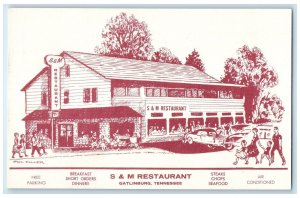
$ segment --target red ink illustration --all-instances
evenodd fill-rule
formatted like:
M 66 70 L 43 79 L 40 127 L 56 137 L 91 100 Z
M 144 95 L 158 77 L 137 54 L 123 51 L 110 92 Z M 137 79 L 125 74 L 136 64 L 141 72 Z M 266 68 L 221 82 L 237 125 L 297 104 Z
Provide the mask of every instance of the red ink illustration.
M 262 164 L 264 157 L 268 159 L 270 166 L 274 161 L 274 152 L 277 150 L 282 160 L 282 166 L 286 163 L 282 150 L 282 137 L 278 132 L 278 127 L 273 127 L 282 120 L 285 109 L 280 98 L 276 95 L 270 95 L 270 89 L 277 85 L 279 81 L 277 73 L 267 62 L 261 50 L 257 47 L 249 48 L 246 44 L 238 49 L 238 58 L 228 58 L 225 63 L 224 74 L 219 81 L 205 72 L 204 62 L 200 58 L 199 52 L 195 49 L 187 56 L 185 65 L 167 47 L 162 47 L 156 52 L 151 43 L 151 35 L 146 23 L 138 21 L 134 16 L 122 13 L 114 18 L 111 18 L 102 33 L 103 42 L 101 46 L 96 48 L 96 54 L 69 51 L 65 51 L 58 55 L 48 55 L 44 58 L 46 66 L 21 89 L 25 94 L 25 107 L 26 115 L 23 120 L 26 126 L 26 134 L 22 134 L 19 141 L 19 134 L 15 133 L 12 159 L 17 153 L 20 157 L 27 157 L 26 149 L 31 149 L 31 157 L 48 155 L 48 149 L 54 152 L 74 152 L 88 150 L 103 152 L 111 150 L 123 150 L 129 153 L 134 149 L 155 148 L 177 153 L 204 153 L 224 151 L 231 152 L 236 147 L 236 152 L 231 155 L 236 158 L 234 165 L 238 165 L 239 160 L 244 160 L 246 164 L 253 165 Z M 255 158 L 256 162 L 252 163 L 251 158 Z

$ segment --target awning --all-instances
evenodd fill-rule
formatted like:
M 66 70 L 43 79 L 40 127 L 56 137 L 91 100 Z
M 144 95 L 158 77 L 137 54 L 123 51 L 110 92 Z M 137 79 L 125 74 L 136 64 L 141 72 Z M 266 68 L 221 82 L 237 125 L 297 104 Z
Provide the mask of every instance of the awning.
M 67 109 L 63 109 L 59 110 L 59 115 L 56 119 L 85 119 L 106 118 L 121 118 L 128 117 L 141 117 L 143 116 L 131 108 L 127 106 L 117 106 L 115 107 L 109 107 L 91 108 L 87 108 Z M 50 119 L 49 114 L 49 110 L 35 110 L 22 119 L 25 121 L 32 120 L 39 120 Z

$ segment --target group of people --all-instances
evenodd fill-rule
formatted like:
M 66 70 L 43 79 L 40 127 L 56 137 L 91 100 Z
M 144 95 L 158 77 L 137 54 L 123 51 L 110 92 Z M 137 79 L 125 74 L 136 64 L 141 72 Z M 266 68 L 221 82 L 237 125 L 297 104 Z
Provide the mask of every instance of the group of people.
M 32 135 L 30 138 L 30 136 L 26 138 L 24 134 L 14 133 L 14 142 L 12 152 L 12 158 L 15 158 L 15 155 L 18 154 L 19 158 L 26 157 L 28 157 L 28 155 L 26 151 L 26 145 L 29 144 L 31 148 L 31 157 L 34 157 L 34 154 L 37 152 L 39 156 L 45 155 L 47 154 L 46 149 L 46 142 L 48 138 L 46 134 L 45 135 L 42 130 L 38 134 L 35 130 Z M 42 154 L 41 152 L 42 150 Z
M 256 164 L 262 163 L 262 161 L 265 157 L 268 161 L 270 166 L 274 161 L 274 155 L 276 150 L 277 150 L 280 156 L 282 161 L 282 165 L 286 165 L 286 161 L 282 151 L 282 137 L 279 133 L 279 131 L 278 127 L 274 127 L 274 133 L 272 137 L 272 141 L 268 141 L 266 145 L 267 146 L 263 146 L 260 141 L 258 135 L 258 130 L 257 128 L 253 128 L 252 130 L 254 134 L 250 144 L 248 146 L 246 140 L 242 140 L 241 145 L 241 149 L 237 149 L 235 154 L 236 158 L 235 162 L 232 164 L 237 165 L 239 160 L 245 160 L 245 164 L 248 164 L 250 158 L 255 158 L 256 160 Z M 260 162 L 258 159 L 260 152 L 259 152 L 257 144 L 262 148 L 263 152 L 262 154 L 261 152 Z
M 118 129 L 116 131 L 109 139 L 109 137 L 104 135 L 100 135 L 98 139 L 97 134 L 95 131 L 90 139 L 90 146 L 92 150 L 95 150 L 100 148 L 103 151 L 109 148 L 114 149 L 120 149 L 118 148 L 129 146 L 134 147 L 138 147 L 138 141 L 140 137 L 141 136 L 137 133 L 133 133 L 132 137 L 129 130 L 127 130 L 124 136 L 121 136 Z

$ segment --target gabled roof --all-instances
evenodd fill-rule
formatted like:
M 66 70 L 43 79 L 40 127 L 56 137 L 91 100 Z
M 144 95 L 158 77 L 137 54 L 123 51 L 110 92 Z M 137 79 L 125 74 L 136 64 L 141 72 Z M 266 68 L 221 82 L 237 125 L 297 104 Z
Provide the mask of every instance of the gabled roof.
M 42 75 L 47 71 L 49 70 L 49 67 L 47 67 L 49 66 L 45 67 L 32 79 L 21 89 L 21 91 L 25 91 L 30 87 L 33 82 L 34 82 Z
M 89 108 L 67 109 L 61 109 L 59 112 L 59 119 L 86 119 L 105 118 L 110 118 L 131 117 L 141 117 L 143 116 L 131 108 L 127 106 L 115 106 L 113 107 L 107 107 Z M 39 120 L 50 119 L 48 113 L 49 110 L 35 110 L 22 119 L 25 121 L 30 120 Z
M 167 82 L 176 83 L 199 84 L 224 84 L 204 72 L 202 72 L 192 66 L 173 64 L 164 63 L 131 59 L 111 57 L 107 56 L 100 56 L 95 54 L 91 54 L 78 52 L 72 52 L 68 51 L 61 54 L 66 55 L 93 70 L 97 73 L 108 79 L 132 80 L 141 81 Z

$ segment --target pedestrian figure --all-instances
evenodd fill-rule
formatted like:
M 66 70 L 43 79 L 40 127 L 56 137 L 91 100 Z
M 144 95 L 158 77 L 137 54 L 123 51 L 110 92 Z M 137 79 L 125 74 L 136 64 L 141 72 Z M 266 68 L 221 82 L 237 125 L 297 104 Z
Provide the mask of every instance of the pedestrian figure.
M 270 152 L 272 144 L 272 141 L 268 141 L 267 143 L 267 147 L 266 148 L 262 145 L 261 145 L 260 141 L 258 141 L 259 145 L 264 151 L 261 155 L 260 165 L 261 163 L 262 165 L 262 161 L 264 158 L 265 157 L 268 159 L 269 163 L 270 166 L 271 164 L 271 159 Z
M 14 133 L 14 143 L 12 151 L 12 157 L 13 159 L 16 153 L 18 154 L 21 159 L 23 157 L 20 152 L 21 150 L 21 145 L 19 145 L 19 133 Z
M 248 147 L 247 149 L 247 144 L 246 140 L 242 140 L 241 142 L 241 146 L 242 146 L 240 150 L 237 149 L 236 152 L 236 161 L 232 164 L 237 165 L 239 160 L 239 159 L 244 160 L 245 160 L 245 164 L 248 164 L 248 158 L 247 153 Z
M 271 150 L 271 162 L 274 163 L 274 154 L 275 150 L 277 150 L 282 160 L 282 165 L 285 165 L 286 163 L 286 161 L 282 151 L 282 137 L 279 133 L 278 127 L 274 127 L 274 134 L 272 138 L 273 142 L 273 146 Z
M 20 139 L 21 137 L 20 142 L 21 148 L 20 153 L 24 153 L 25 157 L 29 156 L 26 154 L 26 144 L 25 135 L 23 134 L 21 134 Z
M 46 149 L 45 151 L 47 145 L 46 144 L 47 139 L 45 134 L 44 134 L 42 130 L 41 130 L 38 137 L 39 144 L 38 142 L 39 151 L 40 151 L 42 150 L 44 155 L 45 155 L 47 154 Z
M 39 155 L 40 157 L 41 155 L 39 148 L 39 139 L 36 132 L 35 133 L 34 131 L 33 136 L 31 139 L 32 145 L 32 150 L 31 155 L 33 158 L 36 150 Z
M 259 152 L 259 151 L 256 144 L 257 144 L 258 139 L 259 140 L 258 136 L 257 132 L 258 134 L 258 130 L 257 128 L 253 128 L 252 131 L 254 134 L 254 135 L 250 144 L 248 147 L 248 159 L 252 157 L 254 157 L 256 160 L 256 164 L 260 163 L 259 162 L 258 158 Z

